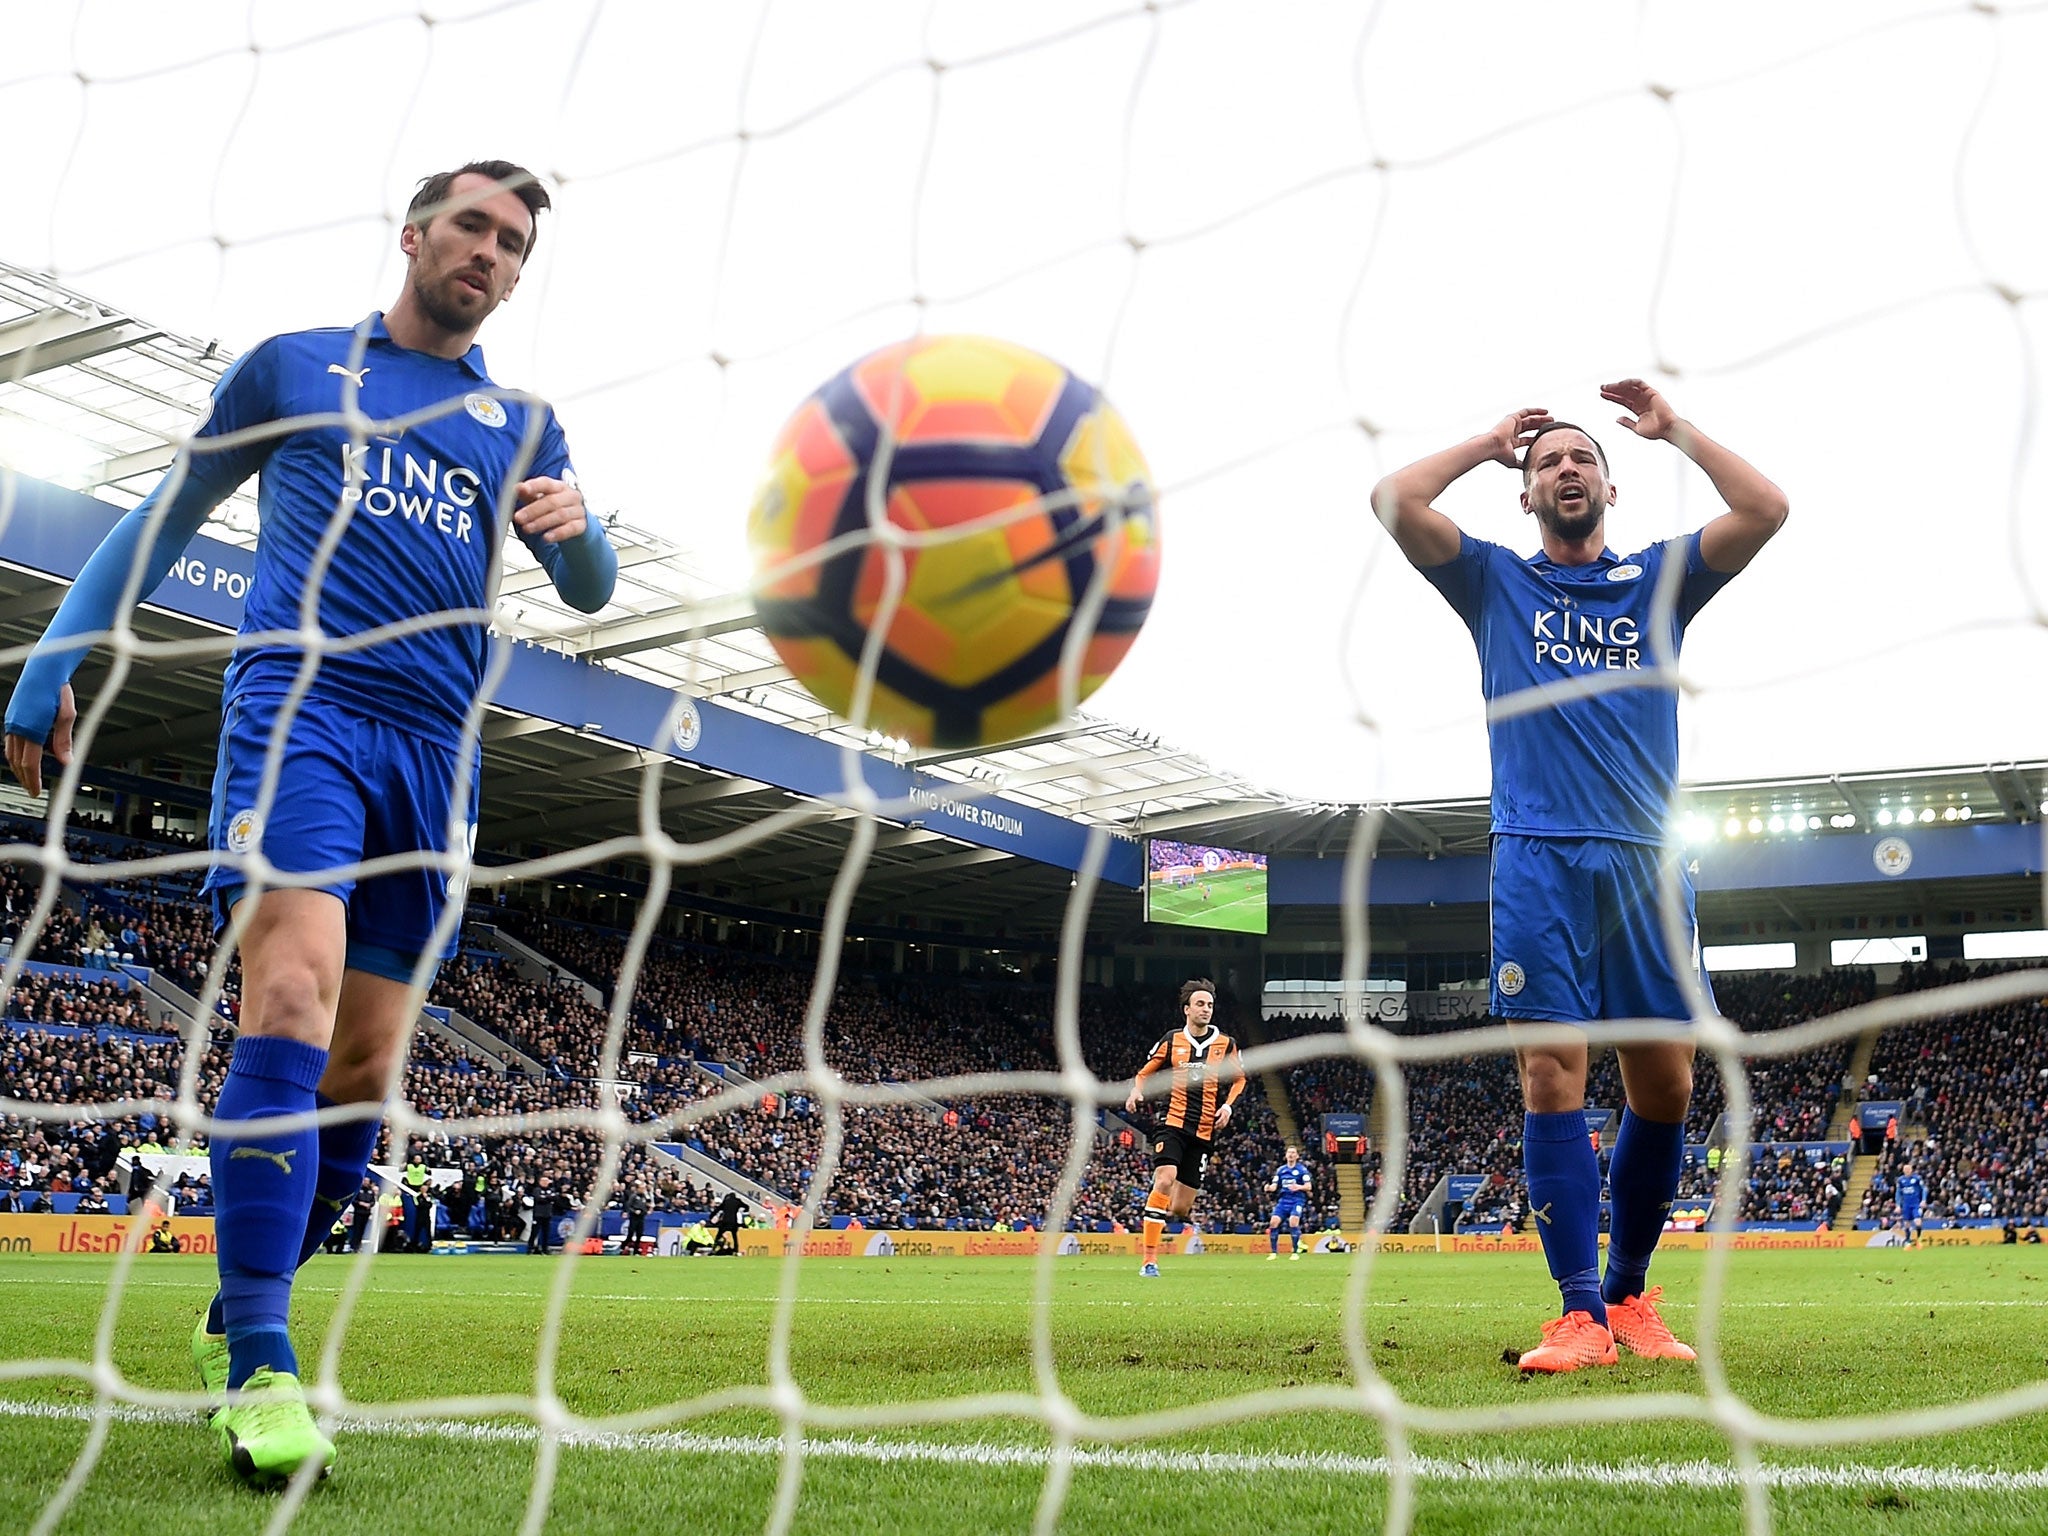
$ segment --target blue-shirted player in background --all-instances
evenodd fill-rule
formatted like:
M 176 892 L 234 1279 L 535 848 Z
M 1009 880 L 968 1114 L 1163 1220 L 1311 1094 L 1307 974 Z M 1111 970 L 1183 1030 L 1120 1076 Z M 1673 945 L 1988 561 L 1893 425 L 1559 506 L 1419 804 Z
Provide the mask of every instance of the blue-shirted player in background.
M 610 600 L 618 562 L 597 521 L 588 516 L 553 412 L 497 395 L 474 339 L 483 321 L 515 290 L 550 198 L 530 172 L 492 160 L 426 179 L 399 237 L 408 270 L 398 302 L 354 327 L 273 336 L 228 370 L 178 467 L 115 527 L 84 568 L 48 629 L 47 642 L 109 628 L 131 569 L 142 563 L 141 595 L 153 591 L 213 509 L 257 472 L 261 527 L 242 632 L 295 629 L 317 549 L 338 516 L 346 520 L 317 593 L 320 632 L 340 638 L 440 614 L 445 622 L 323 656 L 283 742 L 276 792 L 259 820 L 259 784 L 284 700 L 306 657 L 300 646 L 264 643 L 238 648 L 226 674 L 210 836 L 218 857 L 206 880 L 220 924 L 246 899 L 249 853 L 308 883 L 261 890 L 241 941 L 242 1021 L 215 1115 L 240 1122 L 381 1101 L 410 1039 L 409 983 L 448 901 L 460 901 L 467 874 L 428 867 L 354 880 L 352 865 L 384 855 L 473 853 L 479 752 L 462 750 L 464 723 L 481 686 L 488 641 L 483 623 L 444 615 L 484 609 L 506 515 L 570 604 L 593 613 Z M 196 1364 L 217 1405 L 209 1417 L 228 1465 L 251 1483 L 274 1483 L 311 1462 L 324 1476 L 334 1452 L 307 1412 L 286 1322 L 293 1278 L 365 1175 L 379 1115 L 288 1133 L 222 1132 L 210 1144 L 221 1287 L 192 1338 Z M 41 649 L 25 667 L 4 716 L 9 766 L 30 794 L 41 793 L 44 742 L 67 764 L 76 712 L 69 680 L 85 651 Z M 355 408 L 373 420 L 365 441 L 354 441 L 337 413 Z
M 1923 1177 L 1914 1172 L 1912 1163 L 1903 1164 L 1894 1189 L 1894 1194 L 1901 1217 L 1901 1228 L 1908 1246 L 1918 1246 L 1923 1228 L 1922 1214 L 1927 1194 L 1927 1188 Z
M 1667 683 L 1588 693 L 1524 713 L 1493 713 L 1494 702 L 1546 685 L 1606 680 L 1656 667 L 1653 604 L 1667 562 L 1679 562 L 1675 607 L 1661 636 L 1674 660 L 1689 621 L 1780 529 L 1789 511 L 1784 493 L 1742 459 L 1698 432 L 1641 379 L 1603 386 L 1601 396 L 1631 413 L 1620 423 L 1641 437 L 1669 442 L 1701 466 L 1728 509 L 1693 534 L 1620 557 L 1606 547 L 1605 513 L 1617 498 L 1603 452 L 1588 434 L 1535 407 L 1514 412 L 1492 430 L 1393 473 L 1374 489 L 1373 505 L 1404 553 L 1467 622 L 1479 651 L 1492 761 L 1492 1012 L 1512 1024 L 1640 1018 L 1686 1020 L 1691 1010 L 1660 922 L 1658 888 L 1678 779 L 1677 690 Z M 1615 1339 L 1642 1356 L 1694 1359 L 1662 1321 L 1645 1277 L 1681 1173 L 1694 1047 L 1689 1039 L 1617 1047 L 1627 1105 L 1611 1156 L 1612 1227 L 1605 1281 L 1598 1263 L 1599 1168 L 1583 1116 L 1589 1049 L 1582 1041 L 1517 1049 L 1525 1101 L 1524 1154 L 1531 1212 L 1563 1300 L 1563 1315 L 1544 1326 L 1542 1343 L 1519 1358 L 1524 1371 L 1563 1371 L 1616 1362 Z M 1490 461 L 1522 470 L 1522 507 L 1538 520 L 1543 550 L 1532 558 L 1466 535 L 1432 504 L 1454 480 Z M 1686 965 L 1702 986 L 1691 885 L 1680 865 L 1681 921 L 1694 946 Z
M 1277 1169 L 1266 1189 L 1277 1197 L 1269 1222 L 1269 1261 L 1277 1259 L 1280 1228 L 1284 1222 L 1288 1226 L 1291 1244 L 1291 1260 L 1300 1258 L 1303 1223 L 1313 1185 L 1313 1171 L 1303 1162 L 1300 1147 L 1290 1143 L 1286 1148 L 1286 1161 Z

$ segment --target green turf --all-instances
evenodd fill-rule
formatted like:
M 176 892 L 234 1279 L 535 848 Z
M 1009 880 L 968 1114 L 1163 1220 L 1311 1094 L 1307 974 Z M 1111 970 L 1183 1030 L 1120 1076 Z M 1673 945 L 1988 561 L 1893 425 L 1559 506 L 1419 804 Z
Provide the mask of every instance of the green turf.
M 1200 882 L 1178 886 L 1153 881 L 1148 886 L 1147 920 L 1152 922 L 1260 934 L 1268 931 L 1268 876 L 1265 870 L 1243 869 L 1206 877 Z M 1202 885 L 1209 887 L 1208 899 L 1204 899 Z
M 2036 1250 L 1991 1249 L 1736 1255 L 1724 1350 L 1734 1387 L 1763 1411 L 1802 1418 L 1954 1402 L 2048 1378 L 2048 1262 Z M 1279 1387 L 1341 1388 L 1350 1381 L 1338 1311 L 1349 1258 L 1320 1256 L 1295 1264 L 1221 1255 L 1170 1261 L 1162 1281 L 1141 1281 L 1127 1261 L 1060 1259 L 1051 1320 L 1060 1385 L 1085 1412 L 1122 1417 Z M 846 1406 L 1031 1389 L 1029 1260 L 807 1261 L 790 1356 L 797 1379 L 815 1402 Z M 557 1387 L 567 1408 L 584 1415 L 624 1414 L 729 1386 L 764 1383 L 778 1265 L 770 1261 L 584 1260 L 561 1341 Z M 1740 1497 L 1729 1488 L 1612 1488 L 1545 1471 L 1564 1463 L 1731 1462 L 1714 1429 L 1669 1422 L 1416 1436 L 1413 1449 L 1440 1469 L 1417 1486 L 1419 1532 L 1714 1532 L 1740 1529 Z M 1379 1370 L 1412 1403 L 1460 1409 L 1700 1390 L 1696 1368 L 1627 1360 L 1614 1371 L 1523 1382 L 1500 1355 L 1533 1342 L 1549 1283 L 1535 1259 L 1421 1254 L 1380 1258 L 1364 1334 Z M 363 1403 L 532 1389 L 544 1292 L 559 1260 L 382 1258 L 342 1351 L 341 1384 Z M 294 1530 L 452 1535 L 517 1529 L 537 1454 L 507 1419 L 491 1441 L 343 1427 L 336 1477 L 312 1495 Z M 1097 1464 L 1076 1469 L 1061 1528 L 1079 1532 L 1377 1529 L 1387 1485 L 1368 1471 Z M 778 1468 L 759 1446 L 641 1445 L 565 1449 L 546 1527 L 559 1532 L 750 1531 L 763 1527 Z M 810 1455 L 795 1526 L 801 1532 L 1018 1530 L 1028 1528 L 1043 1476 L 1034 1465 Z M 257 1533 L 276 1503 L 232 1486 L 195 1417 L 118 1423 L 61 1532 Z M 2042 1529 L 2048 1492 L 1809 1487 L 1770 1493 L 1780 1530 L 1861 1535 Z M 111 1262 L 103 1257 L 0 1257 L 0 1360 L 89 1356 Z M 211 1281 L 206 1260 L 140 1260 L 115 1328 L 114 1363 L 138 1385 L 189 1390 L 188 1330 Z M 1776 1465 L 2036 1471 L 2048 1465 L 2048 1421 L 2040 1415 L 1913 1441 L 1766 1452 Z M 1348 1412 L 1299 1412 L 1182 1432 L 1129 1449 L 1261 1457 L 1327 1452 L 1370 1458 L 1385 1449 L 1372 1424 Z M 79 1420 L 23 1417 L 0 1412 L 0 1530 L 27 1530 L 62 1482 L 87 1433 Z M 877 1433 L 887 1442 L 1032 1452 L 1046 1435 L 1014 1417 Z M 318 1258 L 302 1278 L 293 1322 L 311 1365 L 345 1262 Z M 1674 1253 L 1658 1261 L 1673 1324 L 1692 1332 L 1702 1258 Z M 0 1399 L 48 1406 L 91 1402 L 82 1383 L 42 1377 L 0 1383 Z M 671 1427 L 684 1432 L 756 1438 L 776 1431 L 764 1412 L 728 1411 Z

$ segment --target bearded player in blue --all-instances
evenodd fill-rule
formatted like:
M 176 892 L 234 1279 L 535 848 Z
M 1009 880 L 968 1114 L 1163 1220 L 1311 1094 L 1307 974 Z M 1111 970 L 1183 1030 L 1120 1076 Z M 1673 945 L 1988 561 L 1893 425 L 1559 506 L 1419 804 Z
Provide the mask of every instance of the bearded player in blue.
M 1696 613 L 1785 523 L 1786 496 L 1749 464 L 1691 427 L 1649 384 L 1631 378 L 1602 388 L 1602 398 L 1630 412 L 1619 423 L 1640 437 L 1670 443 L 1704 470 L 1727 509 L 1696 532 L 1622 557 L 1607 548 L 1605 516 L 1617 498 L 1603 451 L 1586 432 L 1534 407 L 1516 411 L 1486 433 L 1397 471 L 1374 488 L 1374 507 L 1407 557 L 1465 620 L 1479 650 L 1492 762 L 1492 1012 L 1512 1025 L 1618 1019 L 1689 1020 L 1692 1011 L 1659 917 L 1659 885 L 1678 780 L 1677 695 L 1672 683 L 1648 678 L 1666 653 L 1673 661 Z M 1599 1168 L 1583 1115 L 1589 1051 L 1584 1040 L 1516 1049 L 1525 1103 L 1524 1156 L 1530 1207 L 1563 1308 L 1519 1362 L 1523 1371 L 1558 1372 L 1617 1362 L 1616 1340 L 1641 1357 L 1695 1359 L 1662 1320 L 1645 1278 L 1681 1173 L 1695 1047 L 1689 1038 L 1617 1046 L 1627 1105 L 1610 1159 L 1612 1214 L 1606 1277 L 1598 1269 Z M 1530 558 L 1470 536 L 1431 504 L 1457 479 L 1486 462 L 1521 469 L 1523 510 L 1538 520 L 1543 550 Z M 1511 712 L 1495 706 L 1548 685 L 1625 682 L 1632 673 L 1641 679 Z M 1712 1001 L 1699 961 L 1692 889 L 1682 865 L 1676 870 L 1692 954 L 1681 962 Z M 1658 636 L 1655 600 L 1671 564 L 1674 602 Z
M 324 652 L 298 710 L 285 720 L 284 701 L 308 656 L 298 644 L 244 641 L 227 669 L 210 834 L 216 857 L 207 879 L 217 924 L 243 918 L 241 1027 L 215 1113 L 228 1127 L 211 1139 L 220 1289 L 193 1336 L 194 1359 L 215 1406 L 209 1418 L 228 1466 L 250 1483 L 273 1484 L 310 1464 L 324 1476 L 335 1453 L 308 1413 L 286 1324 L 293 1278 L 362 1180 L 411 1031 L 410 980 L 454 951 L 454 934 L 427 956 L 444 907 L 460 899 L 474 842 L 480 753 L 464 729 L 482 685 L 488 642 L 482 618 L 506 517 L 571 605 L 596 613 L 614 588 L 618 559 L 580 495 L 560 428 L 549 408 L 500 395 L 473 340 L 482 323 L 515 289 L 550 197 L 530 172 L 492 160 L 426 179 L 399 234 L 408 274 L 395 306 L 352 327 L 277 335 L 242 356 L 221 379 L 205 418 L 163 484 L 114 528 L 83 569 L 19 680 L 4 716 L 9 765 L 31 795 L 41 793 L 43 744 L 68 764 L 76 710 L 69 681 L 85 650 L 58 642 L 109 628 L 136 565 L 141 596 L 157 586 L 213 509 L 257 473 L 261 527 L 242 634 L 296 630 L 322 543 L 342 524 L 316 591 L 319 632 L 354 645 Z M 360 1116 L 278 1135 L 256 1123 L 332 1105 L 366 1106 Z M 425 852 L 452 862 L 356 879 L 362 860 Z M 265 811 L 259 786 L 276 731 L 282 733 L 278 782 Z M 253 854 L 296 882 L 249 889 Z M 433 621 L 408 633 L 362 637 L 420 618 Z

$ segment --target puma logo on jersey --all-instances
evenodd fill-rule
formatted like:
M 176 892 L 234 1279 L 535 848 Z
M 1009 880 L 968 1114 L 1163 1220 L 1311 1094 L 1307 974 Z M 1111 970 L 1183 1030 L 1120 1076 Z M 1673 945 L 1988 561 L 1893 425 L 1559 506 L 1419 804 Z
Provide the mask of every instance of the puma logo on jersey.
M 248 1158 L 262 1159 L 275 1163 L 288 1177 L 292 1172 L 291 1160 L 295 1154 L 296 1149 L 281 1151 L 273 1151 L 251 1146 L 242 1146 L 234 1149 L 230 1155 L 230 1161 Z
M 338 363 L 330 363 L 327 368 L 328 373 L 339 375 L 352 381 L 359 390 L 363 387 L 365 378 L 370 369 L 368 365 L 358 370 L 351 370 Z

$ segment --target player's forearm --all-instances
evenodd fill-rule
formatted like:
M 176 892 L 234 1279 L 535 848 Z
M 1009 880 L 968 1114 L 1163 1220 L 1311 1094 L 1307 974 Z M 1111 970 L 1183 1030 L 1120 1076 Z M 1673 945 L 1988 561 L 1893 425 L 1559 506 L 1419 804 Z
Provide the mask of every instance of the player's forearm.
M 1680 421 L 1670 438 L 1673 444 L 1701 467 L 1730 511 L 1760 531 L 1776 532 L 1789 515 L 1789 501 L 1781 489 L 1740 456 L 1699 431 L 1688 421 Z
M 1432 505 L 1451 484 L 1480 465 L 1496 459 L 1500 451 L 1491 434 L 1481 434 L 1404 467 L 1381 479 L 1372 492 L 1372 505 L 1376 516 L 1387 528 L 1411 563 L 1421 566 L 1438 565 L 1457 557 L 1460 535 L 1457 525 Z
M 581 612 L 596 613 L 610 601 L 616 586 L 618 559 L 597 517 L 588 515 L 581 535 L 557 545 L 543 546 L 543 557 L 550 579 L 563 599 Z
M 147 598 L 160 584 L 206 518 L 216 498 L 195 480 L 188 477 L 158 514 L 162 487 L 120 519 L 88 560 L 50 622 L 35 653 L 26 662 L 5 712 L 4 731 L 31 741 L 46 740 L 56 716 L 59 692 L 70 680 L 90 647 L 84 645 L 62 646 L 63 641 L 111 628 L 131 573 L 140 562 L 141 577 L 134 594 L 137 601 Z

